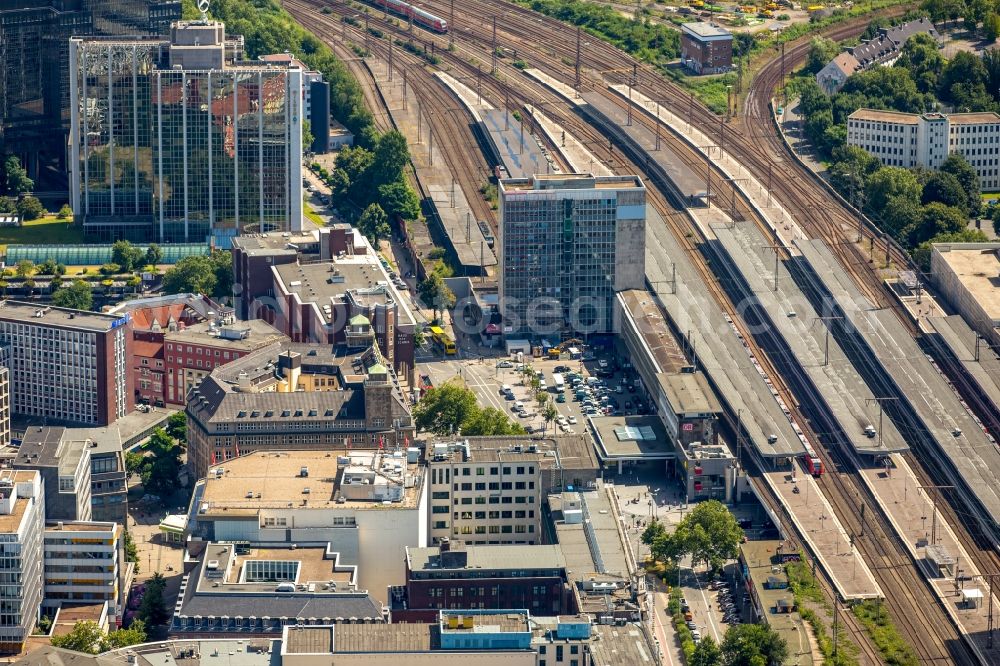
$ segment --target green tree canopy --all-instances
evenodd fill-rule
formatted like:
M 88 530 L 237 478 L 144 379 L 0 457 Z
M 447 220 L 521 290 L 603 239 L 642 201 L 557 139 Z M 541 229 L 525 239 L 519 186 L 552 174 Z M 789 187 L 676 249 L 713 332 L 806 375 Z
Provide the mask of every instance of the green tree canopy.
M 722 653 L 720 647 L 710 635 L 706 635 L 697 644 L 691 658 L 689 666 L 721 666 L 722 662 Z
M 146 447 L 151 454 L 145 458 L 140 474 L 143 487 L 148 492 L 161 497 L 167 497 L 173 494 L 179 487 L 179 474 L 181 467 L 180 455 L 182 450 L 176 443 L 161 427 L 154 431 Z
M 84 310 L 91 310 L 93 307 L 93 294 L 89 283 L 83 280 L 75 280 L 67 286 L 59 288 L 53 295 L 52 299 L 55 306 L 66 308 Z
M 950 173 L 942 171 L 933 172 L 923 188 L 921 202 L 925 204 L 936 202 L 959 209 L 967 213 L 969 204 L 966 193 L 958 179 Z
M 169 436 L 180 442 L 186 442 L 187 418 L 185 411 L 179 411 L 170 415 L 167 420 L 166 431 Z
M 146 582 L 145 591 L 137 613 L 140 619 L 148 626 L 156 626 L 164 624 L 170 619 L 170 614 L 166 609 L 164 594 L 166 583 L 165 579 L 161 573 L 157 572 Z
M 739 624 L 730 627 L 726 632 L 721 647 L 724 666 L 781 666 L 789 654 L 786 641 L 767 624 Z
M 867 205 L 876 217 L 880 217 L 891 197 L 902 197 L 918 201 L 923 191 L 915 175 L 910 171 L 901 167 L 882 167 L 869 178 L 867 186 Z
M 18 157 L 10 154 L 4 161 L 3 179 L 4 191 L 9 195 L 17 196 L 27 192 L 31 192 L 34 188 L 34 182 L 28 175 L 27 171 L 23 167 Z
M 921 33 L 907 39 L 902 48 L 900 57 L 893 66 L 908 70 L 919 91 L 925 94 L 936 92 L 940 76 L 944 67 L 944 60 L 936 40 L 926 33 Z
M 494 407 L 488 407 L 480 409 L 462 425 L 461 431 L 463 435 L 476 436 L 504 436 L 525 434 L 524 428 L 519 424 L 511 420 L 506 413 Z
M 378 247 L 378 241 L 389 237 L 391 232 L 389 226 L 388 217 L 380 205 L 376 203 L 371 203 L 363 212 L 358 220 L 357 226 L 360 231 L 371 241 L 374 246 Z
M 162 283 L 164 291 L 169 294 L 190 293 L 209 295 L 214 293 L 218 282 L 215 272 L 215 267 L 210 257 L 193 255 L 183 258 L 164 274 Z
M 938 94 L 941 100 L 955 105 L 959 110 L 972 111 L 993 110 L 994 100 L 987 90 L 988 75 L 983 61 L 975 55 L 966 51 L 959 51 L 944 67 L 940 78 Z
M 150 243 L 145 254 L 145 264 L 150 265 L 155 265 L 160 263 L 163 256 L 163 252 L 159 245 L 155 243 Z
M 495 436 L 524 434 L 524 429 L 518 424 L 511 421 L 503 411 L 492 407 L 482 408 L 477 404 L 475 393 L 461 384 L 458 380 L 452 379 L 439 386 L 428 390 L 414 408 L 413 412 L 416 428 L 444 435 L 458 433 L 471 436 Z
M 439 273 L 435 271 L 428 275 L 426 279 L 422 281 L 418 284 L 418 294 L 425 305 L 431 307 L 434 311 L 436 317 L 438 312 L 452 308 L 456 301 L 456 297 L 449 287 L 445 284 L 443 279 Z
M 817 73 L 839 54 L 840 50 L 840 46 L 834 41 L 824 37 L 818 36 L 811 40 L 805 67 L 805 71 L 812 74 Z
M 146 642 L 147 636 L 144 621 L 136 620 L 126 629 L 118 629 L 105 634 L 95 621 L 79 621 L 75 623 L 73 628 L 68 634 L 52 637 L 51 642 L 53 646 L 90 654 L 95 654 Z
M 673 533 L 667 533 L 665 529 L 649 526 L 642 536 L 643 541 L 649 545 L 651 553 L 656 560 L 676 563 L 683 556 L 690 555 L 694 564 L 703 562 L 715 571 L 721 569 L 725 562 L 736 557 L 743 533 L 732 513 L 718 500 L 710 500 L 700 503 L 678 523 Z
M 123 272 L 131 272 L 140 267 L 146 255 L 140 248 L 136 247 L 130 242 L 126 240 L 117 240 L 112 247 L 111 263 L 118 264 Z
M 407 220 L 417 220 L 420 216 L 420 202 L 415 192 L 409 187 L 405 181 L 397 181 L 379 186 L 378 193 L 382 208 L 390 215 L 396 215 Z
M 968 211 L 970 215 L 979 215 L 981 211 L 981 198 L 980 181 L 977 173 L 965 157 L 958 153 L 951 153 L 939 167 L 939 171 L 955 176 L 965 193 L 968 204 Z
M 24 195 L 16 202 L 16 212 L 20 215 L 23 220 L 28 221 L 43 217 L 47 212 L 39 199 L 34 196 L 28 195 Z

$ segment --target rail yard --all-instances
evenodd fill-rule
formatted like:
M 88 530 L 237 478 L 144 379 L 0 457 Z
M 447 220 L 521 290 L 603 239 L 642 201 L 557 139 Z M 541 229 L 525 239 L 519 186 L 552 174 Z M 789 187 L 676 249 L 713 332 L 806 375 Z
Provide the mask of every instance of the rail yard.
M 736 440 L 748 441 L 746 465 L 759 498 L 821 565 L 834 603 L 881 598 L 923 663 L 1000 663 L 1000 647 L 992 647 L 984 613 L 957 612 L 948 584 L 926 567 L 927 547 L 943 544 L 960 553 L 977 576 L 1000 574 L 1000 494 L 993 470 L 1000 466 L 996 442 L 982 429 L 995 418 L 988 402 L 961 401 L 990 378 L 966 373 L 968 348 L 955 352 L 961 334 L 940 321 L 939 354 L 959 359 L 945 366 L 947 377 L 926 358 L 914 339 L 919 329 L 886 287 L 880 265 L 909 266 L 905 252 L 798 166 L 773 124 L 772 94 L 786 73 L 805 58 L 809 42 L 793 43 L 759 72 L 747 91 L 741 115 L 722 120 L 654 70 L 602 41 L 517 5 L 481 0 L 462 2 L 458 12 L 449 0 L 423 2 L 417 15 L 404 3 L 368 2 L 386 10 L 360 14 L 354 5 L 309 0 L 285 0 L 284 7 L 352 65 L 373 104 L 413 99 L 419 108 L 375 110 L 381 125 L 417 125 L 411 150 L 418 172 L 445 165 L 453 188 L 460 188 L 471 220 L 484 220 L 497 235 L 495 211 L 478 193 L 507 159 L 509 175 L 532 152 L 531 170 L 574 171 L 589 163 L 591 172 L 638 174 L 650 181 L 646 245 L 646 285 L 668 315 L 679 344 L 705 371 L 725 407 L 725 424 Z M 904 497 L 912 493 L 933 512 L 934 534 L 925 535 L 926 509 L 907 514 L 898 507 L 889 477 L 902 479 Z M 481 232 L 474 243 L 455 223 L 442 223 L 445 234 L 465 235 L 466 263 L 489 276 Z M 841 617 L 869 659 L 878 663 L 879 654 L 852 614 Z M 838 24 L 827 36 L 841 40 L 864 30 L 868 18 Z M 827 471 L 814 479 L 800 462 L 803 456 L 819 458 Z M 434 196 L 428 184 L 423 193 L 441 209 L 448 197 Z M 885 341 L 902 350 L 894 359 Z M 935 405 L 914 397 L 933 394 Z

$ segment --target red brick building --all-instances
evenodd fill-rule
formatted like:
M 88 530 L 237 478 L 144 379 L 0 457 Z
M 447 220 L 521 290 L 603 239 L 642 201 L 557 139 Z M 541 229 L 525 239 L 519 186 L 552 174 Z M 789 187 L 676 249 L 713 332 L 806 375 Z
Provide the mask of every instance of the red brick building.
M 733 37 L 731 33 L 715 24 L 704 22 L 682 23 L 681 46 L 681 61 L 689 69 L 698 74 L 714 74 L 723 73 L 732 69 L 733 44 Z
M 435 547 L 406 549 L 407 580 L 405 586 L 389 588 L 393 622 L 434 622 L 440 609 L 482 609 L 527 608 L 536 616 L 570 615 L 577 613 L 575 597 L 567 581 L 566 563 L 558 545 L 470 545 L 445 538 Z

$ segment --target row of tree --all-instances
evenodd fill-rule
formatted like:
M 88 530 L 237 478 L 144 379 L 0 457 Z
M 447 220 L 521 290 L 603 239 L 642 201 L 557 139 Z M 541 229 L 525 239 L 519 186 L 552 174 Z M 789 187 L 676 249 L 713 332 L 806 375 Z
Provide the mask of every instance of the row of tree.
M 231 251 L 214 249 L 209 256 L 197 255 L 185 257 L 180 260 L 163 275 L 162 288 L 167 294 L 190 293 L 203 294 L 218 298 L 232 297 L 234 278 Z
M 440 386 L 429 389 L 418 402 L 413 411 L 415 426 L 420 430 L 433 432 L 441 435 L 458 434 L 473 436 L 496 436 L 525 434 L 524 428 L 517 423 L 511 421 L 503 411 L 492 407 L 483 408 L 479 406 L 474 392 L 466 387 L 457 379 L 452 379 Z
M 688 666 L 779 666 L 784 663 L 789 654 L 787 641 L 768 625 L 762 624 L 739 624 L 728 627 L 720 645 L 710 636 L 703 637 L 694 649 L 688 662 Z

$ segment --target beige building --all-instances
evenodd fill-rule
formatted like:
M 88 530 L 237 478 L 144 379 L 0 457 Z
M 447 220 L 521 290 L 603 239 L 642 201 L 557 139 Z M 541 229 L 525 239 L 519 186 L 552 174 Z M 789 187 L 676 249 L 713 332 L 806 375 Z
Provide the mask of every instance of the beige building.
M 125 597 L 131 581 L 135 565 L 125 560 L 123 527 L 114 522 L 55 522 L 47 525 L 44 532 L 45 602 L 47 606 L 84 603 L 89 604 L 104 602 L 108 603 L 108 614 L 119 626 L 123 618 Z
M 472 544 L 534 544 L 542 541 L 542 499 L 551 491 L 561 492 L 564 486 L 592 485 L 596 478 L 597 463 L 589 437 L 581 435 L 559 435 L 547 438 L 511 437 L 472 437 L 456 441 L 432 443 L 428 450 L 429 512 L 427 516 L 430 543 L 437 544 L 446 537 Z
M 0 589 L 0 653 L 18 654 L 38 620 L 43 591 L 42 540 L 45 513 L 43 484 L 40 473 L 33 470 L 9 470 L 0 470 L 0 556 L 4 569 L 4 583 Z
M 995 347 L 1000 346 L 1000 291 L 997 286 L 1000 273 L 1000 243 L 938 243 L 933 246 L 931 257 L 931 273 L 935 284 L 947 301 L 963 318 L 970 327 L 986 339 L 989 344 Z
M 918 166 L 937 169 L 952 152 L 964 156 L 978 174 L 982 191 L 995 191 L 1000 189 L 1000 115 L 994 112 L 945 114 L 939 113 L 916 114 L 868 109 L 858 109 L 847 118 L 847 144 L 861 148 L 878 158 L 883 165 L 909 168 Z
M 191 536 L 210 541 L 243 542 L 254 544 L 328 544 L 344 564 L 358 568 L 357 587 L 384 602 L 388 597 L 387 587 L 405 582 L 405 547 L 426 544 L 424 513 L 425 496 L 420 466 L 399 453 L 339 448 L 331 450 L 311 451 L 254 452 L 210 467 L 207 476 L 197 483 L 193 494 L 188 529 Z

